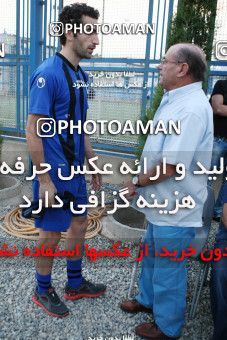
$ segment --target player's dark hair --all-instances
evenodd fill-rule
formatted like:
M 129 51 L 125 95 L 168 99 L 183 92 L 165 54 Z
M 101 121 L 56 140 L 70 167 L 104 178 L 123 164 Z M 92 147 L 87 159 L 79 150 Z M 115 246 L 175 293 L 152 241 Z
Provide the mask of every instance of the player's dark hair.
M 99 11 L 95 9 L 92 7 L 88 6 L 84 3 L 74 3 L 68 6 L 65 6 L 59 16 L 59 22 L 63 23 L 64 28 L 67 23 L 69 23 L 78 25 L 82 24 L 82 17 L 83 15 L 88 16 L 94 19 L 98 19 L 99 17 Z M 66 42 L 66 38 L 64 33 L 61 37 L 60 35 L 60 41 L 63 46 Z

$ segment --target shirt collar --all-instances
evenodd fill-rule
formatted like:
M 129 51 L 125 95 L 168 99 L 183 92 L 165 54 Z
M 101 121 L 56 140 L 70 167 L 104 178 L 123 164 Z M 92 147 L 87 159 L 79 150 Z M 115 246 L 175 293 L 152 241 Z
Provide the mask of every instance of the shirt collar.
M 78 72 L 80 68 L 79 64 L 76 69 L 73 64 L 66 58 L 60 53 L 58 52 L 56 52 L 56 55 L 62 59 L 72 70 L 73 68 L 73 71 Z
M 200 89 L 202 89 L 202 82 L 195 82 L 190 84 L 189 84 L 173 90 L 169 91 L 166 92 L 165 95 L 166 96 L 168 97 L 168 102 L 170 103 L 177 100 L 183 96 L 187 95 L 191 93 Z

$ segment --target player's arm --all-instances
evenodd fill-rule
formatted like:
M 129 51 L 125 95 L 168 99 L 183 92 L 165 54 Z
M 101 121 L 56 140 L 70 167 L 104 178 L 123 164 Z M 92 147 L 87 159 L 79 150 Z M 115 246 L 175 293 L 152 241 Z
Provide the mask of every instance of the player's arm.
M 90 137 L 87 135 L 85 135 L 85 155 L 88 162 L 89 160 L 89 159 L 95 157 L 95 153 L 94 152 L 91 144 Z M 91 184 L 92 188 L 96 191 L 100 190 L 102 183 L 102 179 L 100 174 L 94 174 L 93 176 L 92 174 Z M 89 161 L 88 163 L 89 169 L 92 170 L 93 170 L 91 164 L 90 166 Z
M 40 115 L 30 114 L 28 117 L 27 125 L 26 130 L 26 136 L 28 148 L 30 155 L 32 159 L 33 165 L 35 165 L 37 170 L 41 170 L 40 163 L 44 163 L 45 162 L 44 155 L 43 146 L 41 137 L 38 136 L 37 131 L 37 124 L 39 119 L 41 118 L 45 118 L 45 116 Z M 48 181 L 49 179 L 49 174 L 47 173 L 48 174 L 39 175 L 39 179 L 44 181 Z
M 227 116 L 227 105 L 224 105 L 224 98 L 222 94 L 215 94 L 214 96 L 213 94 L 211 101 L 214 114 L 222 116 Z
M 85 155 L 87 160 L 89 160 L 91 158 L 95 157 L 95 153 L 94 152 L 91 144 L 90 137 L 87 135 L 85 135 Z M 90 164 L 89 167 L 90 169 Z
M 35 165 L 37 170 L 41 170 L 44 168 L 41 168 L 40 164 L 45 162 L 44 154 L 43 145 L 41 137 L 38 136 L 37 131 L 37 123 L 39 119 L 45 117 L 44 115 L 29 114 L 28 117 L 26 132 L 26 136 L 28 148 L 33 164 L 34 165 Z M 56 193 L 56 189 L 48 173 L 44 173 L 46 174 L 42 174 L 38 175 L 38 177 L 40 185 L 40 198 L 43 198 L 44 196 L 45 191 L 48 191 L 49 203 L 49 204 L 53 204 L 54 202 L 54 194 Z

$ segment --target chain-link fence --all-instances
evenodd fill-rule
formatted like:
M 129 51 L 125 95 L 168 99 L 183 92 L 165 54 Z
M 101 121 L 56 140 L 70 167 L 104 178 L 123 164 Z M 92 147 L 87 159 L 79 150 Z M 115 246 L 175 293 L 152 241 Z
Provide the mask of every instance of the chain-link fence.
M 100 42 L 95 51 L 94 57 L 90 60 L 83 60 L 81 64 L 89 74 L 90 86 L 88 90 L 89 100 L 89 106 L 88 119 L 118 120 L 123 123 L 129 119 L 133 124 L 144 115 L 146 108 L 150 106 L 152 102 L 154 90 L 158 82 L 158 72 L 156 68 L 165 52 L 167 30 L 173 14 L 177 7 L 177 0 L 140 0 L 115 0 L 111 1 L 103 0 L 82 0 L 88 4 L 98 9 L 100 13 L 99 23 L 132 27 L 138 27 L 138 25 L 148 23 L 151 29 L 147 34 L 142 32 L 123 34 L 100 34 L 99 38 Z M 45 59 L 51 56 L 60 48 L 59 39 L 49 34 L 49 23 L 58 21 L 58 16 L 62 6 L 70 4 L 73 0 L 47 0 L 42 2 L 35 0 L 9 0 L 0 2 L 1 19 L 0 24 L 0 43 L 5 43 L 5 57 L 0 59 L 0 123 L 3 127 L 6 134 L 16 134 L 23 137 L 28 110 L 30 72 Z M 217 60 L 217 54 L 225 41 L 227 5 L 226 0 L 218 0 L 218 6 L 214 44 L 214 54 L 208 84 L 208 95 L 212 91 L 215 81 L 226 76 L 227 72 L 226 60 Z M 117 145 L 129 148 L 137 144 L 137 137 L 130 134 L 120 135 L 101 135 L 97 132 L 92 139 L 101 147 L 112 145 L 115 150 Z M 218 41 L 223 42 L 219 49 L 215 47 Z

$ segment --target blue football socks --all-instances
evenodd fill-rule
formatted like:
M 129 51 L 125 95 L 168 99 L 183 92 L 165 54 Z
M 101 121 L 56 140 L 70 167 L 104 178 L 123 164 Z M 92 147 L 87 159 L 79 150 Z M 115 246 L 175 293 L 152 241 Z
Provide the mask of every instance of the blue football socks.
M 81 271 L 82 271 L 82 259 L 78 259 L 80 260 L 67 260 L 67 269 L 68 285 L 72 288 L 76 288 L 82 283 L 83 279 Z

